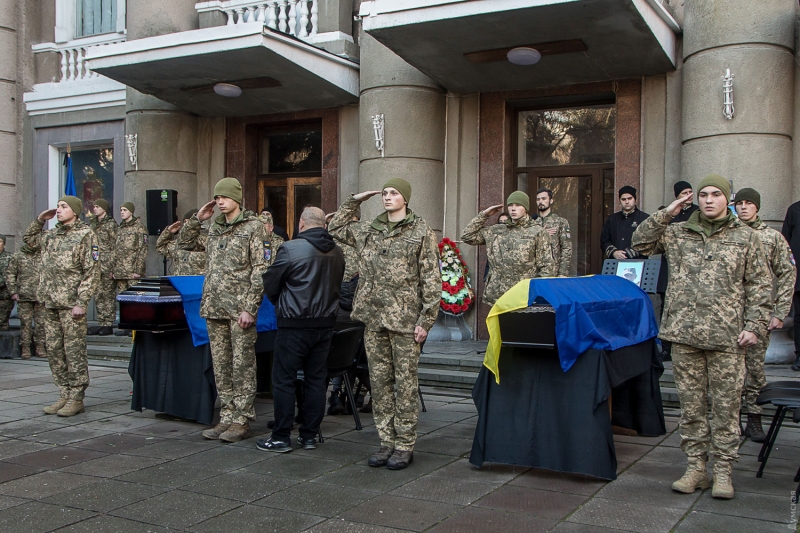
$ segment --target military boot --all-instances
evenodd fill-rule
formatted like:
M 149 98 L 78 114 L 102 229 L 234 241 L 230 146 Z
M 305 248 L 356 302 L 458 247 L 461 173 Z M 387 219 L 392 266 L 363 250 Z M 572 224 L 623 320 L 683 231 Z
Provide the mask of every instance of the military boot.
M 102 336 L 109 336 L 113 334 L 113 328 L 110 326 L 100 326 L 98 330 L 97 335 Z
M 395 450 L 392 456 L 387 463 L 387 468 L 391 470 L 399 470 L 407 468 L 413 461 L 413 451 L 407 450 Z
M 720 460 L 716 460 L 713 466 L 713 470 L 714 474 L 713 479 L 712 497 L 720 499 L 734 499 L 734 488 L 732 484 L 732 465 L 731 461 Z
M 386 466 L 389 460 L 392 456 L 395 450 L 386 446 L 381 446 L 379 450 L 375 454 L 370 457 L 368 461 L 368 465 L 372 467 L 379 467 Z
M 745 436 L 749 437 L 752 442 L 763 443 L 766 439 L 766 435 L 763 430 L 761 416 L 760 414 L 748 414 L 747 419 L 747 424 L 745 430 Z
M 237 442 L 250 437 L 251 433 L 248 423 L 242 424 L 233 423 L 226 431 L 219 436 L 219 440 L 230 443 Z
M 207 439 L 212 440 L 218 440 L 221 434 L 228 430 L 231 424 L 221 422 L 213 428 L 206 430 L 202 432 L 202 436 Z
M 706 458 L 703 456 L 689 456 L 687 469 L 682 478 L 672 484 L 672 489 L 675 491 L 690 494 L 694 492 L 697 488 L 706 489 L 711 486 L 706 469 Z
M 100 328 L 99 326 L 92 326 L 87 328 L 87 335 L 94 336 L 94 335 L 98 335 Z
M 49 356 L 48 355 L 45 348 L 37 346 L 36 351 L 37 358 L 38 357 L 42 358 L 46 358 Z
M 30 346 L 25 346 L 21 347 L 21 358 L 24 359 L 30 359 L 31 357 L 31 351 Z
M 340 391 L 332 391 L 331 395 L 329 399 L 329 407 L 327 413 L 329 415 L 335 415 L 344 414 L 345 410 L 340 393 Z
M 70 399 L 62 408 L 57 411 L 57 415 L 61 417 L 68 417 L 76 415 L 85 411 L 84 404 L 82 400 Z
M 53 404 L 49 406 L 43 408 L 44 412 L 49 415 L 55 414 L 67 404 L 69 398 L 62 397 Z

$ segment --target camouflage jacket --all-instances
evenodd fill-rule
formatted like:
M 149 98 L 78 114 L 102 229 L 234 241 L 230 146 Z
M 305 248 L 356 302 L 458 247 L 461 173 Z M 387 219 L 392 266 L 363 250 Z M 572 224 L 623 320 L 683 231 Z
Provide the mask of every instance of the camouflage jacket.
M 345 270 L 343 278 L 343 281 L 351 281 L 359 272 L 360 267 L 359 264 L 359 255 L 354 247 L 341 242 L 337 242 L 343 253 L 345 261 Z
M 265 227 L 266 240 L 269 244 L 268 247 L 265 241 L 264 257 L 268 268 L 274 263 L 277 252 L 281 245 L 285 242 L 283 238 L 272 232 L 267 232 Z
M 572 253 L 572 244 L 569 224 L 567 220 L 551 211 L 546 217 L 538 217 L 534 222 L 546 229 L 556 228 L 556 233 L 550 237 L 552 252 L 556 267 L 556 275 L 561 277 L 570 276 Z
M 267 268 L 267 256 L 271 246 L 262 223 L 250 213 L 241 213 L 232 223 L 227 223 L 224 214 L 217 216 L 207 233 L 206 256 L 206 271 L 200 313 L 203 318 L 218 319 L 236 319 L 245 311 L 255 317 L 263 297 L 263 285 L 262 276 Z M 182 229 L 179 235 L 178 248 L 185 250 L 194 250 L 201 237 L 201 224 L 195 214 Z
M 632 247 L 643 255 L 664 254 L 670 268 L 659 338 L 707 350 L 720 350 L 744 353 L 744 349 L 738 346 L 737 338 L 742 330 L 751 331 L 763 339 L 771 309 L 770 292 L 771 278 L 761 242 L 754 231 L 735 218 L 707 238 L 699 225 L 699 212 L 694 213 L 687 222 L 670 224 L 671 217 L 665 208 L 652 215 L 638 226 L 633 236 Z
M 23 245 L 22 249 L 13 255 L 6 272 L 6 278 L 8 289 L 11 294 L 18 294 L 19 301 L 28 302 L 32 302 L 37 300 L 37 293 L 39 284 L 40 264 L 40 252 L 33 252 L 27 245 Z
M 100 276 L 100 252 L 96 235 L 86 224 L 79 220 L 71 224 L 58 223 L 54 228 L 43 232 L 44 224 L 37 219 L 32 222 L 26 231 L 23 238 L 28 247 L 35 251 L 41 251 L 39 284 L 37 296 L 37 300 L 48 308 L 59 309 L 69 309 L 76 306 L 87 309 L 90 301 L 99 288 Z
M 178 246 L 180 232 L 175 235 L 166 230 L 162 231 L 157 240 L 156 247 L 157 252 L 171 260 L 170 274 L 175 276 L 190 275 L 205 275 L 206 255 L 205 248 L 208 232 L 207 228 L 200 227 L 200 235 L 195 244 L 195 250 L 182 250 Z M 182 227 L 181 232 L 185 229 Z
M 101 220 L 93 216 L 90 221 L 90 226 L 97 236 L 99 244 L 101 256 L 100 265 L 102 274 L 110 274 L 114 269 L 115 250 L 117 238 L 118 225 L 115 219 L 106 213 L 106 216 Z
M 146 271 L 146 261 L 148 250 L 147 240 L 148 240 L 147 230 L 138 217 L 131 217 L 128 221 L 124 221 L 119 225 L 114 253 L 114 264 L 113 273 L 115 279 L 131 279 L 135 273 L 144 278 Z
M 10 291 L 7 285 L 7 270 L 12 259 L 13 255 L 4 249 L 0 254 L 0 300 L 10 300 L 13 293 Z
M 788 315 L 791 308 L 796 276 L 796 268 L 794 259 L 788 243 L 781 233 L 769 227 L 759 218 L 752 226 L 760 240 L 766 253 L 768 267 L 773 276 L 773 284 L 772 299 L 773 303 L 772 316 L 783 321 Z
M 375 331 L 384 329 L 405 334 L 413 334 L 416 325 L 429 331 L 437 318 L 441 294 L 441 278 L 437 238 L 425 221 L 408 210 L 408 216 L 389 231 L 387 214 L 383 213 L 370 223 L 351 220 L 360 202 L 349 196 L 330 221 L 328 231 L 339 242 L 353 247 L 360 258 L 359 267 L 359 282 L 353 304 L 352 319 L 364 322 L 369 329 Z
M 475 246 L 485 244 L 487 257 L 490 265 L 489 275 L 483 295 L 483 301 L 492 306 L 504 293 L 521 280 L 537 277 L 549 277 L 555 275 L 555 266 L 549 236 L 546 231 L 527 216 L 515 221 L 484 227 L 488 217 L 480 212 L 464 229 L 461 236 L 463 242 Z

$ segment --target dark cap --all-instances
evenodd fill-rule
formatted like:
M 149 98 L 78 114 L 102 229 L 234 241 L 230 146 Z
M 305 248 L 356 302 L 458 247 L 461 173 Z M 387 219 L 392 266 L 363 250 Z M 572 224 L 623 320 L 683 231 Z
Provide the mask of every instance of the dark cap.
M 635 198 L 637 198 L 637 191 L 634 187 L 626 185 L 619 189 L 618 196 L 620 197 L 624 194 L 629 194 L 633 196 Z
M 674 189 L 674 193 L 676 199 L 684 190 L 688 189 L 692 189 L 692 185 L 686 181 L 679 181 L 673 185 Z

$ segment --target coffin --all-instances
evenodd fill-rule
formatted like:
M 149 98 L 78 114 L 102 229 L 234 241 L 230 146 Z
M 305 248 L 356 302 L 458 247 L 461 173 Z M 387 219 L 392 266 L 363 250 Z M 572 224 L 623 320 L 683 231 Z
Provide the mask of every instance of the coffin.
M 504 313 L 498 316 L 503 346 L 552 349 L 556 348 L 555 333 L 555 310 L 548 304 L 535 304 L 534 305 L 521 309 Z
M 125 291 L 116 296 L 120 309 L 119 329 L 124 329 L 157 332 L 181 330 L 188 329 L 181 296 L 171 283 L 167 277 L 144 278 Z

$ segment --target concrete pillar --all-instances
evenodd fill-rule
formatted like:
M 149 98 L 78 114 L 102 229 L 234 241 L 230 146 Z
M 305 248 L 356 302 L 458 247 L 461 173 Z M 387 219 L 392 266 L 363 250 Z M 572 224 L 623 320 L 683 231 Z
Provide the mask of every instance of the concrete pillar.
M 379 189 L 390 177 L 401 177 L 409 181 L 412 186 L 411 209 L 426 220 L 434 230 L 441 231 L 443 227 L 445 134 L 446 103 L 443 91 L 435 82 L 408 64 L 377 41 L 361 31 L 361 91 L 359 107 L 360 144 L 359 184 L 361 190 Z M 375 146 L 372 121 L 372 115 L 385 114 L 385 149 L 383 158 Z M 364 203 L 363 214 L 367 218 L 376 216 L 382 209 L 379 201 L 374 200 Z
M 762 193 L 761 217 L 766 220 L 781 220 L 792 196 L 793 70 L 795 6 L 793 0 L 760 0 L 757 9 L 749 0 L 696 0 L 685 4 L 682 130 L 682 178 L 696 184 L 705 174 L 717 173 L 733 181 L 735 191 L 744 187 L 754 187 Z M 734 95 L 735 117 L 728 121 L 723 115 L 722 76 L 729 67 L 734 75 Z

